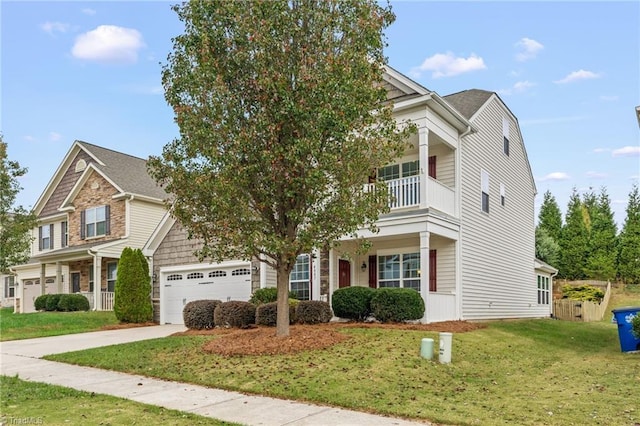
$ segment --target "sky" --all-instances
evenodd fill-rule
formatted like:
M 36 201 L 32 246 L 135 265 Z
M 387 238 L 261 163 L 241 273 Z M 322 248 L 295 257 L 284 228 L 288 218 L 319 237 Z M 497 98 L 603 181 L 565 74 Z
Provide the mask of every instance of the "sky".
M 635 107 L 640 105 L 640 2 L 461 1 L 390 1 L 397 20 L 385 31 L 388 45 L 385 51 L 390 66 L 442 96 L 473 88 L 496 92 L 518 119 L 537 188 L 536 215 L 544 192 L 550 190 L 564 214 L 573 187 L 581 194 L 606 188 L 619 228 L 624 221 L 626 204 L 633 183 L 640 181 L 640 129 Z M 42 2 L 1 0 L 0 5 L 0 131 L 8 145 L 9 158 L 28 168 L 17 203 L 25 207 L 34 206 L 74 141 L 81 140 L 143 158 L 161 153 L 163 146 L 179 135 L 172 113 L 163 96 L 160 73 L 172 48 L 172 38 L 183 32 L 183 25 L 170 7 L 176 2 L 156 1 Z

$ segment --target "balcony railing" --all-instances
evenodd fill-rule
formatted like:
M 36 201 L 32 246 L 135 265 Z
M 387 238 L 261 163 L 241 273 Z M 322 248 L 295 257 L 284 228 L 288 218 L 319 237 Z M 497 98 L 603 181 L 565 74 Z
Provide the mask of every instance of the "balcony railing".
M 428 194 L 429 208 L 435 209 L 451 216 L 456 216 L 455 201 L 455 191 L 442 183 L 428 176 Z
M 420 204 L 420 183 L 419 176 L 412 176 L 408 177 L 397 179 L 387 181 L 389 193 L 389 203 L 390 209 L 396 209 L 408 207 L 417 206 Z

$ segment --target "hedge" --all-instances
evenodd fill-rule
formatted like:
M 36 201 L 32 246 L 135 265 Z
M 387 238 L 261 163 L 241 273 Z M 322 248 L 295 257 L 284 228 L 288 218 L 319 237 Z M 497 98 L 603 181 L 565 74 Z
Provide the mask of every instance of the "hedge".
M 332 306 L 335 316 L 352 320 L 361 321 L 371 315 L 371 299 L 376 290 L 369 287 L 352 286 L 338 289 L 334 291 L 332 298 Z
M 382 322 L 398 322 L 421 319 L 424 315 L 425 309 L 424 301 L 418 292 L 409 288 L 381 288 L 375 291 L 371 299 L 371 308 L 373 316 L 378 320 Z
M 277 322 L 277 302 L 271 302 L 260 304 L 256 309 L 256 324 L 260 325 L 271 326 L 275 326 Z M 296 320 L 296 308 L 300 302 L 296 299 L 289 299 L 289 323 L 294 324 Z
M 214 325 L 220 327 L 232 327 L 245 328 L 255 324 L 256 318 L 256 306 L 250 302 L 236 301 L 229 301 L 219 304 L 214 311 Z
M 37 297 L 34 303 L 36 311 L 86 311 L 90 310 L 90 305 L 88 300 L 83 294 L 46 294 Z
M 333 316 L 333 313 L 330 306 L 327 302 L 309 300 L 311 301 L 300 301 L 297 307 L 296 312 L 297 322 L 303 324 L 311 324 L 328 323 Z
M 223 302 L 219 300 L 195 300 L 187 303 L 183 309 L 183 315 L 184 325 L 188 328 L 198 330 L 214 328 L 214 316 L 215 308 Z

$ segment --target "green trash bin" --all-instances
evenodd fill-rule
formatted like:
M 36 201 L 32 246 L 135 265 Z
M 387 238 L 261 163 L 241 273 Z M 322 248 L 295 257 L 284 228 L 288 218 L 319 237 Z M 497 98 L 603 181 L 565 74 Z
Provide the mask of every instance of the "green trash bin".
M 640 316 L 640 307 L 624 307 L 611 310 L 612 311 L 616 322 L 618 326 L 619 339 L 622 352 L 627 352 L 640 350 L 640 337 L 636 337 L 632 331 L 632 321 L 635 316 Z

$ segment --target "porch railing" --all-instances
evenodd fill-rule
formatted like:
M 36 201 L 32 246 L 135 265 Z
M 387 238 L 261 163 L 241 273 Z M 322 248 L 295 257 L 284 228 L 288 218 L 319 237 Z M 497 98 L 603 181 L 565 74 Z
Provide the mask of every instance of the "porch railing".
M 442 183 L 430 177 L 428 179 L 428 195 L 429 207 L 440 211 L 451 216 L 456 216 L 455 211 L 455 191 Z
M 114 299 L 114 292 L 101 292 L 101 311 L 113 311 Z M 90 310 L 94 310 L 94 296 L 93 292 L 81 292 L 81 294 L 85 296 L 88 300 L 90 305 Z
M 455 294 L 436 293 L 430 292 L 428 296 L 428 302 L 427 313 L 429 322 L 433 322 L 448 321 L 457 319 L 456 312 L 456 298 Z

